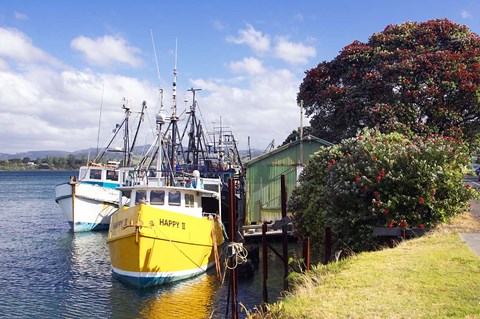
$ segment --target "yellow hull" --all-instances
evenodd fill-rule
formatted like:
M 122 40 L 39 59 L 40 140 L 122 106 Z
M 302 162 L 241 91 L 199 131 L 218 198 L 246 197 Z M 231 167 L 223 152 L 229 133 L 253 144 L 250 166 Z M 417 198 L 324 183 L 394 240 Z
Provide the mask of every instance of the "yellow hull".
M 147 287 L 193 277 L 202 273 L 215 264 L 215 246 L 223 243 L 224 239 L 221 224 L 213 218 L 209 217 L 198 218 L 180 213 L 157 208 L 144 204 L 140 204 L 118 212 L 113 215 L 110 224 L 108 243 L 113 274 L 121 280 L 138 287 Z

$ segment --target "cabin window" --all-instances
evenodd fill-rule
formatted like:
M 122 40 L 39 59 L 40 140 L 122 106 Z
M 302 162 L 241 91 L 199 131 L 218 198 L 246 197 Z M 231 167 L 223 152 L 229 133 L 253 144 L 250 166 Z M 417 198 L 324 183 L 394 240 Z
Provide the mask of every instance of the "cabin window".
M 173 191 L 169 192 L 169 197 L 168 201 L 169 205 L 176 206 L 180 206 L 181 202 L 181 195 L 179 191 Z
M 189 194 L 185 194 L 185 206 L 188 207 L 194 207 L 194 195 Z
M 102 171 L 97 169 L 91 169 L 90 172 L 90 179 L 95 179 L 99 180 L 101 179 L 101 175 Z
M 108 170 L 107 172 L 106 179 L 109 180 L 117 181 L 118 179 L 118 172 L 114 170 Z
M 152 190 L 150 194 L 150 203 L 153 204 L 159 205 L 163 205 L 164 203 L 165 192 L 162 190 Z
M 146 200 L 146 191 L 142 191 L 144 190 L 140 191 L 136 191 L 135 196 L 135 204 L 139 204 L 141 201 L 145 202 Z

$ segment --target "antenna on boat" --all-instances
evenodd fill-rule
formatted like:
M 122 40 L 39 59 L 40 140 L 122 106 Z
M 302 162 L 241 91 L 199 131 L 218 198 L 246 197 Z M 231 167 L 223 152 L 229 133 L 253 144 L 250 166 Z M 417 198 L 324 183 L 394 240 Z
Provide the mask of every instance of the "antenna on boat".
M 159 70 L 159 66 L 157 57 L 155 44 L 152 30 L 150 30 L 153 49 L 156 66 L 157 72 L 157 76 L 159 81 L 161 81 L 160 73 Z M 159 89 L 160 101 L 160 109 L 163 109 L 163 89 L 161 88 Z
M 176 101 L 177 93 L 176 89 L 177 81 L 177 66 L 178 46 L 178 42 L 176 39 L 175 56 L 175 62 L 173 72 L 173 89 L 172 94 L 173 94 L 172 98 L 173 104 L 172 103 L 173 111 L 173 116 L 176 116 L 177 100 Z
M 103 107 L 104 89 L 104 84 L 103 82 L 102 89 L 101 101 L 99 115 L 99 120 L 97 136 L 97 140 L 96 155 L 100 154 L 99 153 L 99 140 L 101 124 L 102 111 Z
M 154 41 L 153 32 L 154 31 L 150 30 L 151 34 L 151 38 L 153 47 L 154 54 L 156 65 L 158 79 L 160 80 L 160 76 L 159 67 L 156 51 L 155 45 Z

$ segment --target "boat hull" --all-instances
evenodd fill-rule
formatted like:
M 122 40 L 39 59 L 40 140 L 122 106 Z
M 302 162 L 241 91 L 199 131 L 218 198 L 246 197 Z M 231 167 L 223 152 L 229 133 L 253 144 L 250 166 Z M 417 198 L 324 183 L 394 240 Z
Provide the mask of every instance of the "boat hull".
M 209 268 L 215 265 L 215 246 L 220 244 L 224 241 L 220 223 L 212 218 L 200 218 L 141 204 L 112 214 L 108 241 L 113 275 L 120 280 L 130 285 L 140 288 L 154 286 L 194 277 L 206 272 Z
M 68 182 L 55 186 L 56 202 L 58 203 L 64 217 L 69 224 L 73 232 L 77 232 L 103 230 L 108 230 L 111 215 L 118 210 L 118 204 L 119 192 L 114 189 L 86 183 Z

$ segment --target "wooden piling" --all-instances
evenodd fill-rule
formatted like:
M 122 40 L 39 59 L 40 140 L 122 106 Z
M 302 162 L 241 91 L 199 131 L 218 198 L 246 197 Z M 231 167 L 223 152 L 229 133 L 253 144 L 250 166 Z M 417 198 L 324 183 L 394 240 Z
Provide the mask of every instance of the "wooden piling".
M 236 234 L 236 220 L 235 205 L 235 196 L 234 189 L 235 191 L 234 179 L 229 179 L 229 188 L 230 210 L 230 241 L 231 243 L 235 242 Z M 231 299 L 232 319 L 238 319 L 238 303 L 237 299 L 238 281 L 237 271 L 236 267 L 230 270 L 231 292 L 232 301 Z
M 287 279 L 288 273 L 288 242 L 287 225 L 282 225 L 282 241 L 283 251 L 282 258 L 283 256 L 284 276 L 284 290 L 286 291 L 288 288 L 288 283 Z M 285 219 L 287 215 L 287 197 L 286 182 L 285 175 L 281 175 L 281 205 L 282 219 Z
M 267 232 L 267 225 L 265 221 L 262 225 L 262 258 L 263 280 L 263 301 L 265 304 L 268 303 L 268 291 L 267 287 L 268 271 L 268 248 L 266 232 Z
M 332 243 L 332 239 L 331 228 L 330 226 L 326 226 L 324 230 L 325 232 L 325 243 L 324 260 L 324 264 L 328 264 L 329 263 L 331 259 Z

